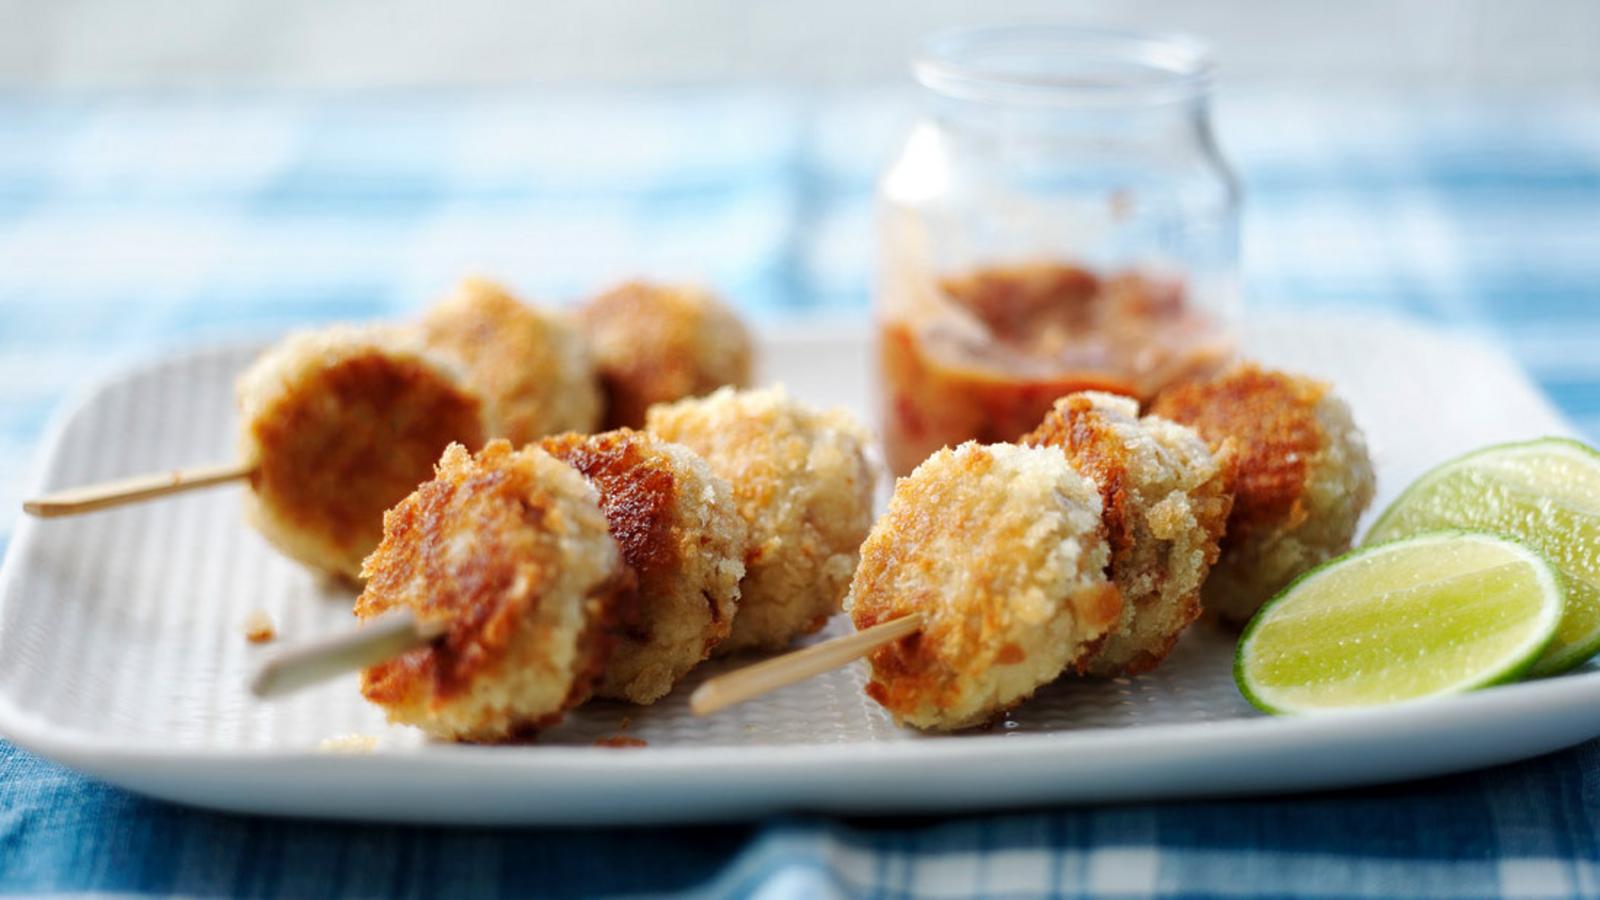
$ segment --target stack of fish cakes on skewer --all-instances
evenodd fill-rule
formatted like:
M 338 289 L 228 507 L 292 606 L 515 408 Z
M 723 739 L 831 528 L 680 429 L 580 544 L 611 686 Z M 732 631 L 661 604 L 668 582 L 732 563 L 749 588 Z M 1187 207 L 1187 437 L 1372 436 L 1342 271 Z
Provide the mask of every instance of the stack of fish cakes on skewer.
M 783 646 L 837 614 L 870 519 L 874 483 L 866 431 L 844 413 L 815 411 L 778 390 L 744 391 L 754 359 L 751 338 L 739 318 L 704 291 L 632 283 L 599 297 L 573 318 L 524 305 L 493 283 L 471 279 L 414 326 L 341 326 L 293 335 L 266 353 L 239 379 L 243 455 L 234 477 L 249 479 L 248 517 L 276 548 L 315 571 L 365 583 L 355 611 L 363 620 L 406 609 L 415 632 L 400 654 L 367 668 L 362 691 L 393 716 L 437 736 L 476 741 L 524 737 L 591 695 L 652 703 L 715 649 Z M 180 476 L 158 490 L 126 495 L 89 489 L 34 501 L 36 511 L 59 515 L 188 488 Z M 661 435 L 622 427 L 595 433 L 601 422 L 641 418 L 639 397 L 661 402 Z M 581 491 L 554 475 L 570 470 Z M 620 355 L 632 328 L 634 354 Z M 603 535 L 581 524 L 605 522 Z
M 846 604 L 858 633 L 706 682 L 691 701 L 706 714 L 866 655 L 870 672 L 866 691 L 900 724 L 936 731 L 960 730 L 993 721 L 1063 674 L 1101 676 L 1138 675 L 1158 665 L 1204 608 L 1226 624 L 1244 619 L 1294 577 L 1347 549 L 1375 486 L 1371 460 L 1346 405 L 1319 381 L 1241 363 L 1216 375 L 1174 385 L 1155 399 L 1142 419 L 1133 400 L 1092 391 L 1067 395 L 1017 444 L 968 444 L 941 450 L 896 484 L 893 498 L 865 542 Z M 1284 435 L 1295 437 L 1295 456 L 1284 461 Z

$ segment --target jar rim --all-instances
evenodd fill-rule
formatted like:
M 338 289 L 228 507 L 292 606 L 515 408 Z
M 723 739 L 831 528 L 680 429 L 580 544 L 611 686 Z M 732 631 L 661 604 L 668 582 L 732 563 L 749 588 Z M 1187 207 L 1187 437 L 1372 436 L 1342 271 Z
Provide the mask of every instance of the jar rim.
M 1209 44 L 1185 34 L 1055 25 L 1015 24 L 939 31 L 924 38 L 910 61 L 914 76 L 925 88 L 952 98 L 1000 104 L 1059 106 L 1141 106 L 1181 102 L 1201 97 L 1208 91 L 1216 67 Z

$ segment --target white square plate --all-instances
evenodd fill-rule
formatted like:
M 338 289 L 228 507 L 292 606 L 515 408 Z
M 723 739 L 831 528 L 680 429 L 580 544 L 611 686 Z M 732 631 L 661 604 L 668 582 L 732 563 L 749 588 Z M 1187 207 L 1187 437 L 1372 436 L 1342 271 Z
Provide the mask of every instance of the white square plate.
M 1293 719 L 1260 717 L 1239 697 L 1230 675 L 1234 637 L 1201 622 L 1158 671 L 1137 679 L 1062 682 L 1045 690 L 987 733 L 929 737 L 899 730 L 862 694 L 859 664 L 704 720 L 690 716 L 684 700 L 695 683 L 727 664 L 709 666 L 652 708 L 592 703 L 532 746 L 447 747 L 389 725 L 359 697 L 353 676 L 274 704 L 256 702 L 245 692 L 246 677 L 265 652 L 241 637 L 248 611 L 268 610 L 288 641 L 348 625 L 350 595 L 328 588 L 274 553 L 240 521 L 238 486 L 78 518 L 21 522 L 0 574 L 0 733 L 49 758 L 136 791 L 197 805 L 249 812 L 451 823 L 629 823 L 750 816 L 785 809 L 880 813 L 1311 789 L 1438 774 L 1545 753 L 1600 734 L 1600 672 L 1593 671 L 1384 710 Z M 1385 319 L 1295 318 L 1252 324 L 1243 339 L 1249 356 L 1332 379 L 1367 433 L 1380 471 L 1380 507 L 1415 475 L 1449 456 L 1494 441 L 1571 431 L 1508 357 L 1486 344 Z M 206 349 L 141 368 L 100 387 L 67 417 L 48 448 L 42 489 L 232 457 L 232 376 L 252 359 L 254 347 Z M 868 411 L 870 345 L 861 331 L 788 332 L 765 341 L 766 376 L 810 401 Z M 346 733 L 377 736 L 375 753 L 355 755 L 321 752 L 323 740 Z M 613 734 L 646 741 L 638 750 L 595 745 Z

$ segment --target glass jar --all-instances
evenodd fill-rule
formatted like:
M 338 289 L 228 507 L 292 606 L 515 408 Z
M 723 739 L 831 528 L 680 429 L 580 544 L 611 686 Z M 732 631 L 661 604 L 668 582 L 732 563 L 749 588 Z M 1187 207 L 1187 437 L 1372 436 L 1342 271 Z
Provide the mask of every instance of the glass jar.
M 1204 46 L 1183 37 L 1035 26 L 957 31 L 931 37 L 913 63 L 928 106 L 879 184 L 879 280 L 877 296 L 882 413 L 887 457 L 896 474 L 904 474 L 937 448 L 968 440 L 1011 441 L 1032 430 L 1057 396 L 1081 389 L 1107 390 L 1146 399 L 1172 381 L 1215 369 L 1232 353 L 1231 325 L 1237 306 L 1238 186 L 1212 139 L 1208 104 L 1213 65 Z

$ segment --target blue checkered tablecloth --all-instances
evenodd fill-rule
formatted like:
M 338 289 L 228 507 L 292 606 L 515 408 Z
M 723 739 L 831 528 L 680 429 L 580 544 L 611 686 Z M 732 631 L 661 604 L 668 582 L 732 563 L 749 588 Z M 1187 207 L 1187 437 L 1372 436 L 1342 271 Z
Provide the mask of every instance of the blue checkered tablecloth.
M 10 528 L 43 428 L 66 394 L 129 360 L 209 338 L 270 333 L 310 321 L 383 316 L 421 307 L 467 270 L 495 274 L 537 298 L 572 299 L 629 273 L 707 279 L 759 319 L 864 318 L 872 252 L 870 186 L 911 110 L 906 94 L 889 90 L 837 96 L 735 91 L 623 94 L 0 96 L 0 469 L 0 533 Z M 1600 894 L 1600 742 L 1522 764 L 1442 780 L 1315 796 L 894 821 L 781 818 L 754 825 L 616 830 L 446 830 L 261 820 L 187 811 L 100 786 L 0 742 L 0 892 L 251 896 L 697 893 L 758 896 L 1172 895 L 1475 896 Z M 1257 91 L 1228 94 L 1219 110 L 1219 135 L 1249 189 L 1245 264 L 1250 305 L 1371 306 L 1488 333 L 1505 342 L 1587 435 L 1600 436 L 1600 95 L 1476 98 L 1447 95 L 1310 97 Z

